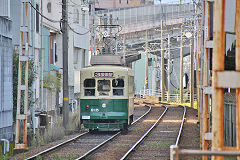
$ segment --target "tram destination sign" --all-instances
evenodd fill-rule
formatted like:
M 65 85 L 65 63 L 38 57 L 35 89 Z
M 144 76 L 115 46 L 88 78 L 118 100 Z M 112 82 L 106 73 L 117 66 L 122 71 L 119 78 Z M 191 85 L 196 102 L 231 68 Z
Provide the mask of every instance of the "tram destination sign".
M 94 72 L 94 77 L 113 77 L 113 72 Z

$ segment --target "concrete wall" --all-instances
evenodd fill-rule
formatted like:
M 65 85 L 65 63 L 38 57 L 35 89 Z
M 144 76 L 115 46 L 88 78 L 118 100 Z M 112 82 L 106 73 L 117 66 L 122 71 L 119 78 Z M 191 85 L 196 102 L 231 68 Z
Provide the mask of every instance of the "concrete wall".
M 145 67 L 145 54 L 143 51 L 141 54 L 141 59 L 132 63 L 133 68 L 135 76 L 134 74 L 134 78 L 135 88 L 135 93 L 141 91 L 139 90 L 144 90 L 146 70 Z
M 160 60 L 157 56 L 150 54 L 148 56 L 149 59 L 152 59 L 152 64 L 149 63 L 148 70 L 148 85 L 150 90 L 156 90 L 162 87 L 160 86 L 161 82 L 161 75 Z M 142 90 L 143 92 L 145 85 L 146 74 L 145 59 L 145 52 L 142 52 L 141 55 L 141 59 L 137 61 L 132 63 L 133 68 L 135 72 L 135 93 L 137 93 Z M 170 85 L 170 91 L 177 90 L 180 86 L 179 87 L 180 79 L 180 59 L 178 58 L 176 58 L 172 60 L 172 66 L 170 69 L 171 82 Z M 165 85 L 165 86 L 167 90 L 168 84 L 167 77 L 167 73 L 165 70 Z M 166 70 L 166 63 L 167 61 L 165 59 L 165 68 Z
M 13 99 L 12 72 L 12 57 L 13 53 L 12 46 L 12 37 L 11 32 L 12 28 L 11 25 L 11 21 L 0 16 L 0 139 L 4 138 L 10 140 L 14 139 L 13 138 L 12 130 L 13 120 Z
M 135 93 L 141 91 L 142 89 L 143 91 L 145 87 L 146 73 L 146 68 L 145 64 L 146 60 L 145 52 L 141 52 L 141 59 L 134 62 L 132 64 L 134 70 L 135 76 L 134 80 L 135 82 Z M 157 80 L 156 75 L 157 71 L 156 68 L 157 62 L 156 64 L 157 56 L 150 54 L 148 54 L 148 58 L 152 60 L 152 61 L 153 62 L 149 63 L 148 70 L 148 85 L 149 89 L 157 89 Z

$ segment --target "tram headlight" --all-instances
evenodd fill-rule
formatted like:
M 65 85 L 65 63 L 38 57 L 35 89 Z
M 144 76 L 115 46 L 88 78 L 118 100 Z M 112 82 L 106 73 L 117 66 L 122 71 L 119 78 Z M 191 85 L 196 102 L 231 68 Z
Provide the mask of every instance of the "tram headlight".
M 106 108 L 106 104 L 104 102 L 102 105 L 102 108 Z

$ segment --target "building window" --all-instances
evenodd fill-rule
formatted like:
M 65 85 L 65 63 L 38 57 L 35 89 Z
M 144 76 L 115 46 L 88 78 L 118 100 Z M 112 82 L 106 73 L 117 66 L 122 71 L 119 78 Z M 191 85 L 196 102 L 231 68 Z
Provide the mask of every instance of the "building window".
M 127 0 L 127 4 L 128 4 L 128 0 Z
M 121 4 L 121 0 L 119 0 L 120 5 Z
M 51 64 L 54 64 L 54 66 L 57 61 L 57 54 L 56 56 L 57 52 L 56 49 L 57 51 L 57 45 L 55 41 L 54 43 L 52 38 L 51 41 Z
M 51 2 L 48 2 L 47 7 L 48 13 L 51 13 Z
M 39 14 L 36 10 L 36 32 L 39 33 Z M 40 5 L 36 4 L 36 8 L 39 12 L 39 6 Z
M 55 64 L 57 61 L 57 44 L 58 43 L 54 42 L 54 46 L 55 58 L 54 56 L 55 60 Z

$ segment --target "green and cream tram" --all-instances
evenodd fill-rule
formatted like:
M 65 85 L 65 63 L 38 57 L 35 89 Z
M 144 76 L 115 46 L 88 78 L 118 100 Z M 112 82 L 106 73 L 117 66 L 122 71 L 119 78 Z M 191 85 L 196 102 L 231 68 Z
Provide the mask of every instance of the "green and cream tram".
M 127 130 L 128 125 L 130 125 L 133 120 L 134 100 L 134 73 L 132 69 L 125 67 L 113 65 L 97 65 L 81 69 L 80 79 L 81 93 L 80 98 L 81 116 L 81 123 L 83 123 L 84 127 L 90 130 L 99 130 L 97 129 L 111 130 L 118 129 L 123 130 Z

